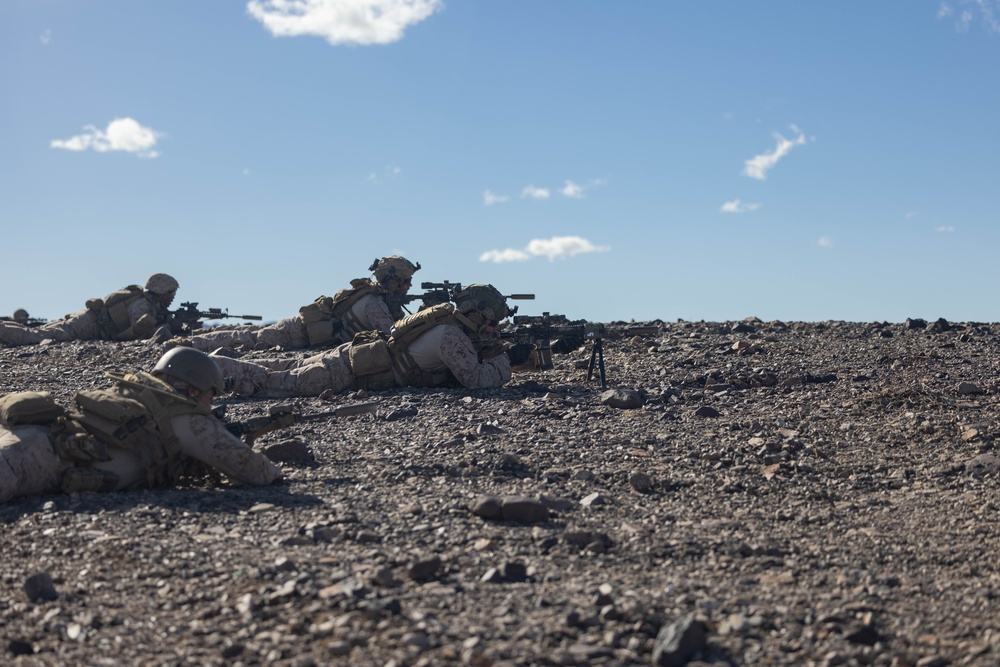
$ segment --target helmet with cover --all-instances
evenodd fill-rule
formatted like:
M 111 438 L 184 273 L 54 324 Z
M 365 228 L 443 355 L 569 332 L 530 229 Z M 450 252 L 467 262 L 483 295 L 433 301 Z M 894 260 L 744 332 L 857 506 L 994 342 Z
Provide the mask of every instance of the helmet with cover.
M 509 309 L 504 296 L 492 285 L 484 284 L 473 284 L 465 287 L 453 296 L 457 311 L 467 316 L 477 313 L 481 315 L 485 324 L 498 323 L 509 315 Z
M 164 295 L 168 293 L 176 292 L 179 287 L 179 283 L 174 278 L 167 274 L 163 273 L 154 273 L 147 280 L 145 286 L 146 291 L 159 295 Z
M 398 284 L 411 279 L 413 274 L 421 268 L 419 263 L 414 264 L 402 256 L 390 256 L 375 260 L 369 268 L 379 284 L 388 289 L 394 289 Z M 389 284 L 394 280 L 398 281 L 397 285 Z
M 225 392 L 225 382 L 222 372 L 216 362 L 210 356 L 199 350 L 190 347 L 178 346 L 165 353 L 159 360 L 152 371 L 154 375 L 167 375 L 182 381 L 203 391 L 211 389 L 218 395 Z
M 22 324 L 27 323 L 30 318 L 29 314 L 24 308 L 20 308 L 15 310 L 12 316 L 13 321 Z

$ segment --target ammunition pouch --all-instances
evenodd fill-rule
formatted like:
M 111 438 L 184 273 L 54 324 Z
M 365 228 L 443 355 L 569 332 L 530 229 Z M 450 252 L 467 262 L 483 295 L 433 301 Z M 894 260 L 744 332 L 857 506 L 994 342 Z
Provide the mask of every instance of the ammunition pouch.
M 17 392 L 0 397 L 0 423 L 7 427 L 13 427 L 21 425 L 42 425 L 52 423 L 66 414 L 65 409 L 54 401 L 49 392 Z
M 305 327 L 307 339 L 310 347 L 317 347 L 339 342 L 338 334 L 343 327 L 343 322 L 333 314 L 334 300 L 326 296 L 321 296 L 312 303 L 299 309 L 299 315 Z
M 380 332 L 374 331 L 367 331 L 356 333 L 348 352 L 348 359 L 351 370 L 355 377 L 354 389 L 383 390 L 395 387 L 395 381 L 392 369 L 392 360 L 387 342 Z

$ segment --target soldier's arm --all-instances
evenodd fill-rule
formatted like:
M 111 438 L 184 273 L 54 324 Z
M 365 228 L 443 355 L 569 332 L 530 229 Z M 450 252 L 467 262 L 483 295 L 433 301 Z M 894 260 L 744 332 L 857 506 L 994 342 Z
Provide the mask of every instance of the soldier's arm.
M 253 450 L 244 442 L 229 432 L 221 421 L 212 416 L 202 415 L 182 415 L 172 419 L 171 424 L 183 453 L 208 465 L 224 474 L 231 480 L 237 483 L 258 486 L 267 485 L 281 477 L 281 470 L 262 454 Z
M 504 353 L 481 363 L 470 338 L 459 327 L 449 326 L 442 337 L 440 350 L 442 361 L 463 386 L 469 388 L 495 388 L 503 386 L 511 379 L 511 369 L 509 360 Z
M 362 322 L 367 322 L 370 330 L 376 330 L 388 335 L 390 332 L 395 321 L 391 315 L 389 308 L 384 299 L 376 295 L 368 295 L 360 300 L 355 307 L 359 307 L 363 309 L 362 317 L 360 318 Z

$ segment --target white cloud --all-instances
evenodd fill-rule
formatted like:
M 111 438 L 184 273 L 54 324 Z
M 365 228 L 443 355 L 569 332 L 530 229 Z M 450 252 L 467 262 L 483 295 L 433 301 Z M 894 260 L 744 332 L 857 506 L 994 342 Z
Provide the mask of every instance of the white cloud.
M 492 262 L 497 263 L 513 261 L 525 261 L 533 257 L 546 257 L 551 261 L 557 258 L 571 257 L 580 254 L 609 251 L 610 247 L 596 246 L 588 240 L 578 236 L 569 236 L 565 237 L 553 237 L 549 239 L 535 239 L 530 241 L 524 249 L 489 250 L 481 254 L 479 260 L 483 262 Z
M 45 29 L 40 36 L 40 40 L 43 45 L 48 45 L 51 40 L 51 29 Z
M 407 28 L 426 19 L 444 6 L 443 0 L 249 0 L 246 11 L 276 37 L 320 36 L 333 46 L 345 44 L 358 45 L 387 44 L 399 41 Z
M 550 196 L 550 191 L 546 188 L 540 188 L 533 185 L 527 185 L 522 191 L 522 197 L 536 199 L 548 199 Z
M 978 19 L 991 31 L 1000 33 L 1000 2 L 996 0 L 955 0 L 941 2 L 937 14 L 938 20 L 955 16 L 955 29 L 960 32 L 965 32 L 969 30 L 971 24 Z
M 518 261 L 527 261 L 532 256 L 523 250 L 512 249 L 496 250 L 495 249 L 482 253 L 479 258 L 479 261 L 486 262 L 500 263 Z
M 823 236 L 818 239 L 817 244 L 822 247 L 833 247 L 834 243 L 833 239 L 829 237 Z
M 794 147 L 806 144 L 806 137 L 794 125 L 790 127 L 798 136 L 790 140 L 777 133 L 774 136 L 777 142 L 775 149 L 770 152 L 757 155 L 745 162 L 745 166 L 742 173 L 747 176 L 759 180 L 765 180 L 768 172 L 783 158 L 789 154 Z
M 951 233 L 955 232 L 955 227 L 950 225 L 946 225 L 944 226 L 940 226 L 935 229 L 936 232 L 941 233 Z
M 490 206 L 508 201 L 509 197 L 504 195 L 497 195 L 487 189 L 483 194 L 484 206 Z
M 757 210 L 762 205 L 759 203 L 744 203 L 738 198 L 734 200 L 726 202 L 721 207 L 720 212 L 727 213 L 738 213 L 751 212 Z
M 584 197 L 584 188 L 578 184 L 570 180 L 566 180 L 565 185 L 560 191 L 565 197 L 581 199 Z
M 49 144 L 53 148 L 58 148 L 77 152 L 92 149 L 97 152 L 122 151 L 136 154 L 140 157 L 151 158 L 157 157 L 158 153 L 154 148 L 161 133 L 141 125 L 130 117 L 113 120 L 104 131 L 100 130 L 93 126 L 85 126 L 85 132 L 66 140 L 54 140 Z

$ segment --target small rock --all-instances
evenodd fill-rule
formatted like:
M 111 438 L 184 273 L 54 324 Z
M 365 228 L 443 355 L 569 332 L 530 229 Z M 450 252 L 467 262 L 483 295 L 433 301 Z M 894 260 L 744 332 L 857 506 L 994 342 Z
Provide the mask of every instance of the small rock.
M 619 409 L 636 409 L 642 407 L 643 403 L 642 397 L 636 389 L 623 388 L 605 390 L 600 396 L 600 402 L 604 405 Z
M 502 518 L 502 499 L 496 496 L 481 496 L 476 500 L 471 509 L 472 513 L 485 519 L 498 520 Z
M 32 655 L 35 651 L 32 643 L 20 640 L 11 640 L 8 644 L 7 651 L 14 656 L 25 655 Z
M 588 507 L 606 505 L 608 502 L 606 498 L 598 493 L 594 492 L 586 496 L 580 501 L 581 505 Z
M 537 500 L 520 496 L 506 496 L 501 499 L 501 518 L 506 521 L 510 521 L 518 523 L 535 523 L 547 521 L 549 517 L 549 510 L 544 504 Z
M 297 438 L 293 438 L 270 444 L 261 449 L 262 453 L 269 459 L 274 462 L 311 462 L 315 460 L 313 455 L 308 446 L 305 442 Z
M 984 389 L 975 384 L 967 382 L 962 382 L 958 385 L 957 390 L 960 395 L 978 395 L 986 393 Z
M 42 572 L 31 576 L 24 583 L 24 590 L 30 602 L 53 601 L 59 597 L 49 572 Z
M 705 628 L 702 622 L 689 615 L 681 620 L 663 625 L 656 637 L 652 657 L 652 664 L 657 667 L 682 667 L 697 653 L 704 650 L 707 645 Z
M 383 418 L 384 421 L 395 421 L 406 418 L 416 416 L 418 413 L 418 409 L 414 408 L 395 409 L 386 414 Z
M 646 474 L 637 470 L 629 476 L 629 483 L 633 490 L 639 493 L 648 493 L 652 488 L 652 482 L 650 477 Z
M 412 563 L 408 570 L 408 576 L 415 581 L 421 581 L 434 579 L 439 576 L 443 568 L 443 562 L 441 558 L 437 556 L 420 559 Z
M 700 406 L 694 413 L 695 416 L 705 418 L 716 418 L 720 416 L 720 412 L 717 410 L 709 406 Z

